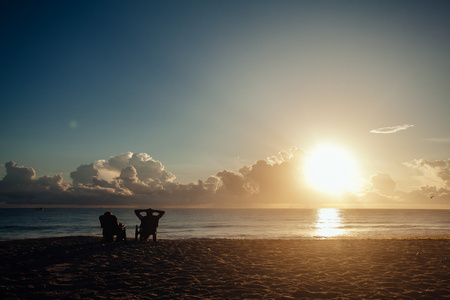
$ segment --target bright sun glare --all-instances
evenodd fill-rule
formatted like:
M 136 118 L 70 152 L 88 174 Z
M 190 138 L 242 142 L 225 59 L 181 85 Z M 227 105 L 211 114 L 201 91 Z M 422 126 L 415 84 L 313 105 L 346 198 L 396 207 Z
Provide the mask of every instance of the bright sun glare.
M 308 157 L 307 157 L 304 170 L 306 179 L 309 185 L 316 189 L 329 194 L 339 194 L 345 191 L 354 191 L 357 187 L 357 175 L 355 162 L 349 154 L 342 149 L 332 145 L 323 145 L 315 149 Z

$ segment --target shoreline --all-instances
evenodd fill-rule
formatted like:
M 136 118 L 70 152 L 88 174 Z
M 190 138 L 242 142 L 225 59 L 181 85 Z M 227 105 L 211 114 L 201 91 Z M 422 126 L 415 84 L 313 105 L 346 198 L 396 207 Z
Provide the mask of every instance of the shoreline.
M 317 298 L 340 299 L 400 298 L 405 299 L 432 299 L 450 297 L 450 236 L 439 236 L 383 238 L 279 239 L 161 239 L 156 243 L 124 242 L 101 244 L 101 236 L 70 236 L 61 237 L 0 241 L 0 298 L 5 299 L 39 298 L 44 299 L 79 298 L 86 299 L 144 299 L 148 298 L 171 299 L 193 299 L 197 298 L 222 299 L 312 299 Z
M 371 237 L 355 237 L 347 236 L 325 237 L 302 237 L 258 238 L 251 238 L 241 237 L 237 238 L 231 237 L 227 238 L 219 237 L 216 238 L 204 237 L 176 238 L 160 238 L 157 240 L 178 241 L 188 240 L 197 241 L 220 240 L 234 240 L 238 241 L 245 240 L 256 240 L 279 241 L 291 241 L 302 240 L 306 241 L 325 240 L 355 240 L 353 241 L 362 240 L 445 240 L 450 239 L 450 235 L 432 235 L 414 236 L 393 236 Z M 76 238 L 97 239 L 102 240 L 102 235 L 66 235 L 64 236 L 53 236 L 30 238 L 4 239 L 0 239 L 0 244 L 6 242 L 11 242 L 30 241 L 34 240 L 39 241 L 43 240 L 64 239 Z M 134 236 L 127 234 L 128 242 L 134 242 Z

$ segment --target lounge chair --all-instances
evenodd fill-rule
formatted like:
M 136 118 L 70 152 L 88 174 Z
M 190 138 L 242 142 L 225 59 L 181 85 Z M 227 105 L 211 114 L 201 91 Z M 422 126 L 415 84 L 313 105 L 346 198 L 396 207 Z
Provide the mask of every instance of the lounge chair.
M 99 217 L 101 225 L 103 229 L 103 242 L 113 242 L 114 240 L 114 236 L 116 236 L 116 241 L 126 241 L 126 225 L 123 224 L 119 222 L 117 222 L 117 218 L 115 216 L 107 215 L 103 215 Z
M 141 225 L 140 226 L 136 225 L 135 236 L 135 241 L 137 241 L 140 234 L 140 241 L 148 241 L 149 237 L 153 234 L 153 241 L 156 242 L 156 234 L 158 223 L 158 218 L 153 216 L 144 216 L 141 221 Z

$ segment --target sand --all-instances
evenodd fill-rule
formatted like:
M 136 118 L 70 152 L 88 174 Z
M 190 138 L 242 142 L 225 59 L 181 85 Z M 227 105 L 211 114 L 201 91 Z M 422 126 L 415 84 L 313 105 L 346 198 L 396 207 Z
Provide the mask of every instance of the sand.
M 160 240 L 157 244 L 131 241 L 102 245 L 99 237 L 66 237 L 60 238 L 22 240 L 0 242 L 0 299 L 199 299 L 394 299 L 450 299 L 450 237 L 435 238 L 381 239 L 284 240 L 247 240 L 229 239 L 207 240 Z

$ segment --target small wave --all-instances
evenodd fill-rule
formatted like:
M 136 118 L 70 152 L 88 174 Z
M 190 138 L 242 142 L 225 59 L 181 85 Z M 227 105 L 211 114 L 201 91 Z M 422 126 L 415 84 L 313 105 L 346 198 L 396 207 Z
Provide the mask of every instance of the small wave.
M 43 230 L 50 230 L 54 229 L 54 227 L 48 226 L 35 226 L 37 225 L 29 226 L 11 225 L 7 225 L 9 226 L 0 226 L 0 230 L 5 230 L 5 229 L 22 231 L 26 231 Z
M 222 225 L 207 225 L 203 227 L 208 228 L 227 228 L 238 227 L 242 227 L 242 225 L 236 225 L 230 224 L 225 225 L 221 224 Z

